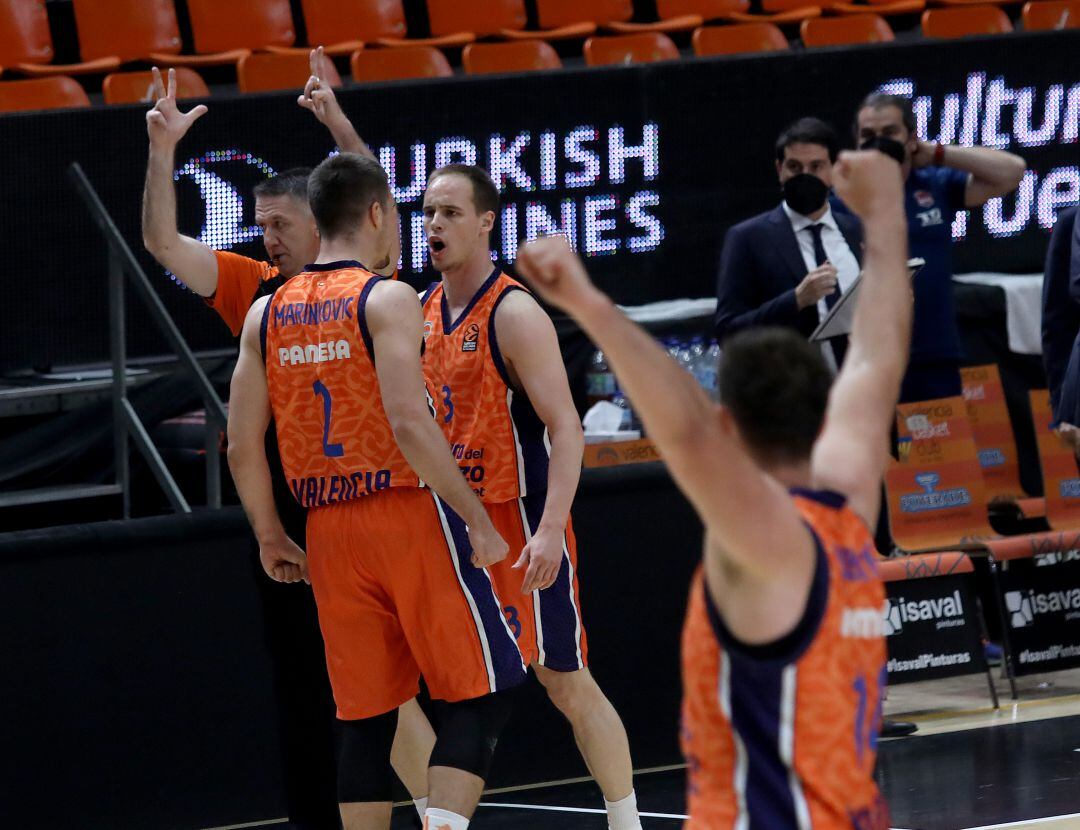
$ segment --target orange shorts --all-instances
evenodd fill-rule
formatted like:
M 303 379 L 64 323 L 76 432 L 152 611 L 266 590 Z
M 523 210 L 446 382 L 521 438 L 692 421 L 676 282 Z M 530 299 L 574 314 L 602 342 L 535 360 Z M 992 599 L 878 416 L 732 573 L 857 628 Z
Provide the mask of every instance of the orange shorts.
M 527 664 L 537 663 L 555 671 L 571 672 L 588 666 L 587 641 L 582 619 L 577 571 L 577 552 L 572 523 L 568 522 L 564 533 L 563 562 L 554 584 L 545 590 L 523 595 L 521 590 L 526 568 L 514 570 L 513 566 L 538 526 L 543 512 L 546 494 L 542 492 L 506 502 L 485 504 L 493 523 L 510 547 L 507 557 L 489 569 L 502 602 L 504 612 Z
M 416 695 L 421 672 L 433 698 L 450 701 L 475 698 L 516 685 L 525 679 L 525 667 L 488 572 L 470 565 L 471 550 L 463 521 L 428 489 L 394 488 L 343 503 L 311 509 L 308 513 L 307 538 L 310 577 L 325 645 L 328 671 L 340 720 L 354 720 L 386 713 Z

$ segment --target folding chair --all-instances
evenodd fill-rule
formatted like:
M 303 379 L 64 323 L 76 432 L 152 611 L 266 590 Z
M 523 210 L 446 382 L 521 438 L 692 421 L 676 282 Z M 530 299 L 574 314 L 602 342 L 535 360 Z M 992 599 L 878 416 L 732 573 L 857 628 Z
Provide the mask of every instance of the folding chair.
M 0 64 L 22 74 L 35 76 L 67 75 L 106 72 L 119 66 L 121 62 L 118 56 L 112 55 L 78 63 L 61 65 L 53 64 L 55 54 L 44 0 L 0 0 Z
M 413 38 L 408 36 L 404 7 L 401 0 L 378 0 L 374 2 L 359 2 L 355 0 L 302 0 L 308 43 L 312 46 L 322 45 L 326 53 L 332 56 L 350 54 L 368 44 L 396 47 L 430 46 L 435 47 L 460 47 L 475 40 L 475 35 L 457 26 L 452 33 L 426 38 Z
M 597 27 L 621 33 L 663 33 L 688 32 L 702 24 L 703 18 L 696 14 L 672 14 L 670 5 L 663 0 L 658 0 L 657 6 L 660 21 L 647 23 L 633 21 L 634 11 L 632 0 L 536 0 L 540 28 L 545 30 L 585 24 L 592 25 L 594 32 Z
M 431 46 L 415 46 L 381 50 L 363 50 L 353 53 L 350 63 L 353 80 L 359 83 L 421 78 L 452 77 L 453 71 L 445 56 L 437 49 Z
M 791 49 L 788 41 L 779 28 L 771 23 L 749 23 L 724 26 L 702 26 L 693 32 L 692 43 L 695 54 L 699 57 L 757 52 L 784 51 Z
M 104 78 L 102 89 L 106 104 L 124 104 L 152 101 L 152 73 L 148 71 L 112 73 Z M 183 99 L 208 97 L 211 93 L 202 78 L 192 69 L 178 66 L 175 70 L 177 85 L 177 99 Z
M 891 28 L 884 18 L 876 14 L 863 14 L 832 18 L 814 18 L 803 21 L 800 28 L 801 39 L 806 47 L 824 47 L 857 44 L 890 42 L 895 40 L 895 36 Z
M 289 89 L 303 89 L 311 74 L 311 67 L 309 55 L 300 53 L 252 53 L 241 59 L 238 65 L 238 85 L 241 92 L 259 92 Z M 332 87 L 341 87 L 343 82 L 330 59 L 324 59 L 321 76 Z
M 476 43 L 466 46 L 462 54 L 462 61 L 466 74 L 472 74 L 541 71 L 561 68 L 562 63 L 554 48 L 543 40 L 528 40 L 517 42 L 485 44 Z
M 607 37 L 591 37 L 585 43 L 584 50 L 585 62 L 589 66 L 647 63 L 680 58 L 679 51 L 670 38 L 659 32 L 645 33 Z
M 44 78 L 0 82 L 0 112 L 7 112 L 41 110 L 90 106 L 90 101 L 84 89 L 73 78 L 62 76 L 53 76 Z
M 970 36 L 1011 33 L 1013 29 L 1009 19 L 1001 9 L 994 6 L 982 5 L 967 6 L 951 8 L 931 9 L 923 13 L 921 21 L 923 36 L 930 38 L 949 39 Z
M 1031 0 L 1023 5 L 1021 17 L 1025 31 L 1071 29 L 1080 27 L 1080 0 Z
M 288 47 L 295 43 L 295 33 L 289 0 L 233 0 L 223 3 L 218 0 L 186 0 L 191 21 L 195 50 L 200 55 L 229 52 L 235 50 L 264 50 L 271 46 Z

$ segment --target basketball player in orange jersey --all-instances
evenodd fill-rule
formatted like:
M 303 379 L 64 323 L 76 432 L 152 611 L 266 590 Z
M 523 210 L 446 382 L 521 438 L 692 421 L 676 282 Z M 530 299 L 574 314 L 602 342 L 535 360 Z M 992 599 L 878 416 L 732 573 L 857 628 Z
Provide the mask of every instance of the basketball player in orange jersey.
M 872 542 L 892 420 L 908 352 L 912 310 L 899 165 L 878 152 L 843 153 L 833 175 L 837 194 L 861 217 L 866 231 L 865 274 L 846 363 L 829 393 L 829 375 L 818 350 L 799 337 L 772 328 L 745 332 L 726 341 L 721 366 L 721 404 L 713 404 L 689 374 L 679 370 L 648 334 L 626 319 L 594 285 L 563 238 L 545 238 L 527 246 L 519 253 L 518 270 L 549 301 L 570 313 L 606 354 L 675 479 L 705 524 L 704 563 L 692 586 L 683 641 L 684 683 L 683 743 L 688 765 L 689 829 L 718 830 L 746 827 L 887 830 L 889 811 L 872 779 L 886 666 L 881 617 L 884 594 Z
M 399 256 L 398 215 L 384 170 L 371 159 L 347 153 L 323 161 L 309 179 L 309 200 L 322 237 L 318 260 L 272 295 L 255 303 L 245 321 L 231 395 L 229 460 L 239 493 L 260 544 L 264 569 L 279 582 L 310 581 L 314 590 L 342 736 L 338 797 L 346 830 L 389 828 L 391 789 L 390 755 L 400 705 L 416 695 L 420 672 L 443 712 L 429 768 L 429 804 L 423 821 L 429 830 L 464 830 L 480 796 L 496 742 L 510 710 L 504 691 L 522 682 L 526 670 L 485 566 L 506 557 L 507 547 L 459 471 L 429 409 L 420 362 L 423 328 L 420 304 L 409 286 L 379 277 L 360 263 L 382 270 Z M 307 555 L 286 536 L 275 508 L 262 435 L 272 415 L 277 425 L 282 463 L 292 494 L 307 511 Z
M 254 186 L 254 214 L 269 263 L 230 252 L 213 250 L 203 242 L 178 232 L 174 172 L 176 147 L 207 109 L 203 104 L 183 113 L 177 105 L 175 69 L 167 71 L 167 87 L 154 67 L 152 93 L 155 103 L 146 115 L 149 149 L 142 213 L 143 238 L 146 249 L 165 268 L 216 311 L 234 335 L 238 335 L 251 304 L 303 270 L 319 253 L 319 233 L 307 200 L 307 167 L 284 171 Z M 259 587 L 265 599 L 269 641 L 280 681 L 279 695 L 283 713 L 284 764 L 290 817 L 305 828 L 337 826 L 332 792 L 316 793 L 307 781 L 322 767 L 332 767 L 333 737 L 323 726 L 323 697 L 330 697 L 325 675 L 315 676 L 300 651 L 317 639 L 313 629 L 314 610 L 311 598 L 276 586 Z M 394 768 L 410 793 L 421 817 L 426 807 L 427 766 L 435 736 L 419 705 L 411 700 L 402 708 L 394 751 Z M 297 102 L 327 128 L 342 151 L 375 157 L 344 114 L 331 87 L 319 78 L 324 59 L 321 48 L 310 51 L 311 76 Z M 278 505 L 287 529 L 300 539 L 305 518 L 280 479 L 280 464 L 272 457 Z M 385 270 L 388 276 L 396 271 L 396 259 Z M 270 453 L 274 456 L 277 441 L 270 437 Z M 307 814 L 318 811 L 319 820 Z
M 582 755 L 604 794 L 609 824 L 613 830 L 640 830 L 630 753 L 624 724 L 587 669 L 587 645 L 579 601 L 576 550 L 569 513 L 580 476 L 583 442 L 581 424 L 572 400 L 552 320 L 526 289 L 491 264 L 489 238 L 498 209 L 499 193 L 486 171 L 474 166 L 449 165 L 431 173 L 424 200 L 424 221 L 432 263 L 443 278 L 424 295 L 425 331 L 424 371 L 443 427 L 463 474 L 480 497 L 497 528 L 511 546 L 511 556 L 490 569 L 519 645 L 554 703 L 569 720 Z

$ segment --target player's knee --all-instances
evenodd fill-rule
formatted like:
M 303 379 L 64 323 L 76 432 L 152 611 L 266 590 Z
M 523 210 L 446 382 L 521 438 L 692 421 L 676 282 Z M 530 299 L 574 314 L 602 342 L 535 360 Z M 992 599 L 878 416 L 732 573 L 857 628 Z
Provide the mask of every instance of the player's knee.
M 589 708 L 594 697 L 599 691 L 590 673 L 584 669 L 571 672 L 560 672 L 537 665 L 535 669 L 537 677 L 545 688 L 552 703 L 572 722 L 575 716 Z
M 364 719 L 347 721 L 339 720 L 341 738 L 338 767 L 338 799 L 340 803 L 369 802 L 384 802 L 392 800 L 393 777 L 390 761 L 392 747 L 399 714 L 396 709 L 381 715 Z
M 467 772 L 486 780 L 498 739 L 509 718 L 513 708 L 510 692 L 501 692 L 474 699 L 451 703 L 439 703 L 437 739 L 429 765 L 449 767 Z

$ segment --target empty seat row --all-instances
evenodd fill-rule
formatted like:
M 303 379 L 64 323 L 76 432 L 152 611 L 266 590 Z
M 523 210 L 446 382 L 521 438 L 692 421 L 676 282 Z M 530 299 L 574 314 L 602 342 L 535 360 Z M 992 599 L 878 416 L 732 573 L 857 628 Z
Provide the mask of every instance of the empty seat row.
M 354 81 L 362 83 L 400 79 L 450 76 L 454 73 L 446 57 L 431 45 L 380 50 L 357 49 L 349 60 Z M 466 73 L 520 72 L 560 68 L 562 60 L 552 46 L 543 40 L 466 44 L 461 57 Z M 238 81 L 241 92 L 258 92 L 302 87 L 310 72 L 308 51 L 245 53 L 238 63 Z M 701 56 L 784 50 L 790 48 L 787 38 L 774 23 L 757 23 L 699 27 L 691 37 L 695 54 Z M 893 41 L 894 33 L 886 20 L 877 14 L 868 13 L 832 18 L 812 18 L 802 21 L 799 32 L 804 45 L 810 48 Z M 588 38 L 584 48 L 586 64 L 595 66 L 677 59 L 681 55 L 673 42 L 661 32 L 643 32 L 625 35 Z M 46 79 L 0 82 L 0 111 L 6 111 L 90 105 L 83 87 L 65 75 Z M 923 33 L 930 38 L 1011 32 L 1010 21 L 998 7 L 974 5 L 965 7 L 929 10 L 922 14 Z M 1080 26 L 1080 0 L 1041 0 L 1025 4 L 1023 16 L 1026 28 Z M 150 72 L 120 72 L 107 75 L 102 86 L 105 103 L 129 103 L 150 98 Z M 204 97 L 210 93 L 202 78 L 191 68 L 178 67 L 177 75 L 179 97 Z M 331 60 L 325 59 L 320 74 L 334 87 L 343 83 Z
M 539 28 L 528 30 L 525 0 L 492 0 L 482 3 L 464 3 L 459 0 L 426 0 L 430 25 L 430 37 L 409 37 L 402 0 L 359 1 L 355 0 L 302 0 L 301 6 L 309 44 L 323 44 L 330 55 L 347 55 L 366 45 L 459 47 L 483 38 L 510 40 L 587 38 L 600 29 L 617 33 L 689 32 L 708 21 L 794 23 L 822 16 L 823 11 L 841 14 L 910 14 L 922 11 L 927 0 L 754 0 L 758 12 L 751 12 L 751 0 L 656 0 L 657 22 L 635 22 L 633 0 L 535 0 Z M 26 75 L 105 73 L 132 61 L 189 66 L 235 64 L 252 51 L 286 51 L 299 48 L 289 0 L 185 0 L 193 35 L 193 54 L 184 54 L 174 0 L 72 0 L 81 59 L 79 63 L 57 65 L 44 0 L 0 0 L 0 65 Z M 1033 0 L 1032 29 L 1077 26 L 1077 0 Z M 931 0 L 936 4 L 955 6 L 1007 4 L 1018 0 Z

